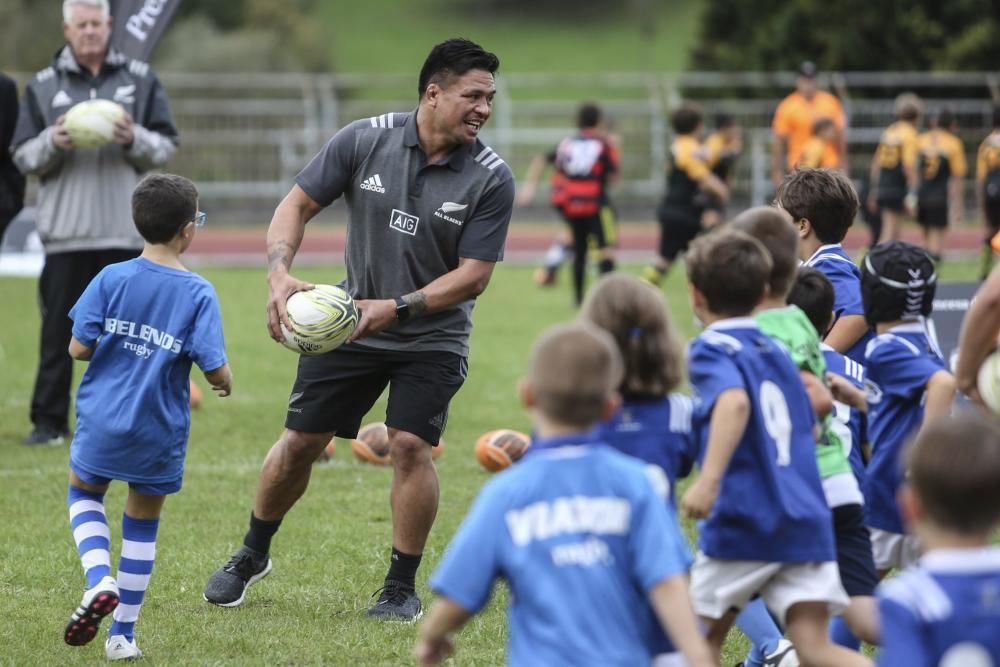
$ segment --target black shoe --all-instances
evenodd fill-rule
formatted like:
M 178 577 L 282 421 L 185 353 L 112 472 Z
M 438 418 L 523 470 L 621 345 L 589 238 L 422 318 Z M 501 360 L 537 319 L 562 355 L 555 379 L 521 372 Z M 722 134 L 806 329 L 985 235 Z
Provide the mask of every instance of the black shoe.
M 268 555 L 256 551 L 244 545 L 233 555 L 225 565 L 214 573 L 207 582 L 203 595 L 205 601 L 224 607 L 234 607 L 242 604 L 247 589 L 268 574 L 272 568 L 272 562 Z
M 56 446 L 65 444 L 69 432 L 42 426 L 37 426 L 22 440 L 22 444 L 28 446 Z
M 383 587 L 374 593 L 372 597 L 379 595 L 378 601 L 368 610 L 367 617 L 412 622 L 420 618 L 422 614 L 422 604 L 413 587 L 397 581 L 386 580 Z

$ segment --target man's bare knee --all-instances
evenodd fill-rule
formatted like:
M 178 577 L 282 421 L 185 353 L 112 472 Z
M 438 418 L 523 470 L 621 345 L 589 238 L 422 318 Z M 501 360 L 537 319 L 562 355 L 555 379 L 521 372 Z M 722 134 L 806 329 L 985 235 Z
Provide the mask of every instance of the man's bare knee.
M 277 454 L 284 467 L 294 467 L 300 465 L 311 465 L 324 447 L 328 444 L 333 435 L 332 433 L 306 433 L 285 428 L 271 452 Z
M 414 434 L 394 429 L 389 429 L 389 442 L 390 454 L 394 465 L 397 469 L 405 471 L 420 466 L 428 464 L 432 461 L 431 454 L 431 444 Z

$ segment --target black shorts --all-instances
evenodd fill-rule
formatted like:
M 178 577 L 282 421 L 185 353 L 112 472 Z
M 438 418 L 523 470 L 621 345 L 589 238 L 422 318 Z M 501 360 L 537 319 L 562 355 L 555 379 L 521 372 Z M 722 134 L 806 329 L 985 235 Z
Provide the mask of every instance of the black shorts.
M 600 211 L 593 216 L 579 217 L 571 217 L 563 215 L 564 220 L 572 229 L 581 231 L 588 237 L 590 247 L 599 249 L 612 248 L 617 245 L 616 217 L 613 209 L 606 205 L 601 207 Z
M 849 596 L 873 596 L 878 583 L 869 531 L 866 526 L 863 506 L 859 504 L 850 504 L 832 508 L 833 515 L 838 566 L 842 584 Z
M 1000 230 L 1000 200 L 986 198 L 985 203 L 986 225 L 992 230 Z
M 335 433 L 338 437 L 351 438 L 356 436 L 362 420 L 388 385 L 389 392 L 385 423 L 388 427 L 412 433 L 434 445 L 438 443 L 446 426 L 449 403 L 464 382 L 468 372 L 467 358 L 455 353 L 439 351 L 423 351 L 417 352 L 377 349 L 355 344 L 347 344 L 324 355 L 300 357 L 296 379 L 291 391 L 285 428 L 308 433 Z
M 687 210 L 674 207 L 661 206 L 657 213 L 661 232 L 660 236 L 659 251 L 660 256 L 672 263 L 682 252 L 686 251 L 691 241 L 702 232 L 702 227 L 700 217 L 701 210 Z
M 896 193 L 892 192 L 884 194 L 880 192 L 877 201 L 877 205 L 880 210 L 885 210 L 898 213 L 904 212 L 905 208 L 905 193 Z
M 943 228 L 948 226 L 948 207 L 947 203 L 921 203 L 918 204 L 917 217 L 917 221 L 921 226 L 933 228 Z

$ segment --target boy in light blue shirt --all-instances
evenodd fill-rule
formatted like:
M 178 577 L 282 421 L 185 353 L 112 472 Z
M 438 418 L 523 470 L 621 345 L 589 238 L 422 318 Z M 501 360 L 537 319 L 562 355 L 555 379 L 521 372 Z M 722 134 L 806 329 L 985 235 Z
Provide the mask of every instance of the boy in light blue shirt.
M 452 651 L 452 635 L 488 602 L 496 578 L 505 579 L 510 588 L 508 665 L 622 666 L 649 665 L 650 604 L 673 642 L 691 665 L 713 665 L 687 596 L 687 554 L 680 528 L 666 507 L 667 482 L 660 468 L 649 468 L 601 443 L 591 429 L 615 411 L 623 361 L 608 334 L 591 326 L 576 324 L 552 327 L 535 344 L 528 379 L 521 385 L 521 402 L 534 413 L 536 439 L 521 462 L 486 484 L 447 550 L 430 583 L 438 597 L 420 629 L 416 655 L 422 665 L 437 664 Z
M 197 363 L 218 395 L 229 396 L 233 379 L 225 355 L 219 303 L 210 282 L 186 269 L 179 259 L 204 221 L 204 214 L 198 211 L 198 191 L 188 178 L 158 173 L 145 178 L 132 193 L 133 218 L 146 246 L 137 259 L 107 266 L 90 283 L 70 313 L 73 324 L 69 352 L 75 359 L 90 361 L 77 394 L 77 425 L 70 451 L 69 517 L 89 588 L 65 629 L 64 640 L 72 646 L 91 642 L 103 617 L 114 613 L 105 651 L 110 660 L 138 658 L 142 654 L 134 640 L 134 628 L 154 563 L 159 518 L 166 495 L 180 491 L 190 422 L 189 377 L 192 363 Z M 110 575 L 110 536 L 103 498 L 112 479 L 128 482 L 129 490 L 122 522 L 122 547 L 117 578 Z

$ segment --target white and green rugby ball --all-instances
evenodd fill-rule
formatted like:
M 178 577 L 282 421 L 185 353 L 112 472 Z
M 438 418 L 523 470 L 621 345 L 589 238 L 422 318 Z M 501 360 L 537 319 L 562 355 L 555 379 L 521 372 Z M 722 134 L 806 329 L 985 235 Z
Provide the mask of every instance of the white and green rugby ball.
M 79 149 L 95 149 L 107 144 L 111 141 L 114 133 L 114 125 L 125 116 L 126 110 L 119 104 L 110 100 L 100 99 L 94 99 L 78 103 L 67 111 L 64 122 L 64 126 L 75 147 Z
M 290 349 L 301 354 L 312 355 L 324 354 L 342 345 L 353 332 L 359 321 L 359 313 L 351 296 L 340 287 L 320 284 L 313 289 L 292 294 L 286 302 L 286 310 L 291 329 L 286 328 L 283 322 L 281 326 L 284 338 L 283 344 Z

